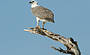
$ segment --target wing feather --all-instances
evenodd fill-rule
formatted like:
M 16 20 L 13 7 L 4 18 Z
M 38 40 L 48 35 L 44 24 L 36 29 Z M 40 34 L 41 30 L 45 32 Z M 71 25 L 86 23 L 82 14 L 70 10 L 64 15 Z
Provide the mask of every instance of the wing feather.
M 38 7 L 31 8 L 32 13 L 37 17 L 38 17 L 42 19 L 53 19 L 54 17 L 54 15 L 52 11 L 48 9 L 41 6 L 36 6 Z

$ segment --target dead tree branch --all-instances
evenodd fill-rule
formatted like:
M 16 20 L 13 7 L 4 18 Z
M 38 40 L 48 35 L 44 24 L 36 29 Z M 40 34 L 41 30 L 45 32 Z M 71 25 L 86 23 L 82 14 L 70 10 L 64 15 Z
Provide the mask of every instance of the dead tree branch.
M 47 37 L 52 39 L 53 40 L 60 42 L 60 43 L 65 44 L 63 45 L 67 47 L 66 48 L 68 49 L 64 50 L 63 49 L 59 47 L 59 48 L 52 47 L 53 49 L 66 54 L 77 55 L 81 55 L 81 53 L 78 47 L 78 45 L 76 41 L 75 42 L 73 38 L 65 38 L 65 37 L 58 34 L 56 34 L 47 30 L 42 29 L 39 27 L 35 27 L 37 28 L 29 28 L 30 30 L 25 29 L 23 30 L 34 34 L 39 34 Z

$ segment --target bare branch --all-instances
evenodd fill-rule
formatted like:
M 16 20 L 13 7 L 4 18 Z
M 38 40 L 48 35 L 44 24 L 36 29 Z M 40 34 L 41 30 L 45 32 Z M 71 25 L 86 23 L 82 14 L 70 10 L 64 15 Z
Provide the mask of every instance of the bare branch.
M 77 55 L 81 55 L 81 53 L 78 47 L 78 46 L 77 42 L 72 39 L 74 38 L 65 38 L 65 37 L 58 34 L 56 34 L 47 30 L 45 30 L 39 27 L 35 27 L 37 28 L 28 28 L 31 30 L 24 29 L 24 31 L 30 32 L 30 33 L 42 35 L 52 39 L 53 40 L 57 41 L 63 44 L 65 44 L 63 45 L 67 47 L 67 50 L 63 50 L 62 48 L 58 48 L 52 47 L 53 49 L 58 51 L 61 52 L 65 53 L 66 54 Z

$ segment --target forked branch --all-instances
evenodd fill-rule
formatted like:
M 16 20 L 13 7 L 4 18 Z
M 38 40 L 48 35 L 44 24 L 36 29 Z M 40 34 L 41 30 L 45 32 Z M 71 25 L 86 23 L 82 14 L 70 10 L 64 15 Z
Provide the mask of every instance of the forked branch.
M 65 38 L 65 37 L 58 34 L 56 34 L 47 30 L 45 30 L 39 27 L 35 27 L 37 28 L 29 28 L 29 30 L 25 29 L 23 30 L 34 34 L 37 34 L 45 36 L 52 39 L 53 40 L 57 41 L 63 44 L 65 44 L 63 45 L 67 47 L 66 48 L 68 49 L 64 50 L 63 49 L 59 47 L 59 48 L 52 47 L 53 49 L 66 54 L 77 55 L 81 55 L 81 53 L 78 47 L 78 45 L 76 41 L 75 42 L 73 38 Z

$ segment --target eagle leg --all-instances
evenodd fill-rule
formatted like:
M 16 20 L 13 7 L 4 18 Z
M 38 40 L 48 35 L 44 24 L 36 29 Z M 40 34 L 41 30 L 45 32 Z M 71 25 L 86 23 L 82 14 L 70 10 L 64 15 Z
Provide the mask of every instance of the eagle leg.
M 44 29 L 44 26 L 46 22 L 42 22 L 42 29 Z
M 35 27 L 39 27 L 39 23 L 40 21 L 41 20 L 37 19 L 37 26 Z

